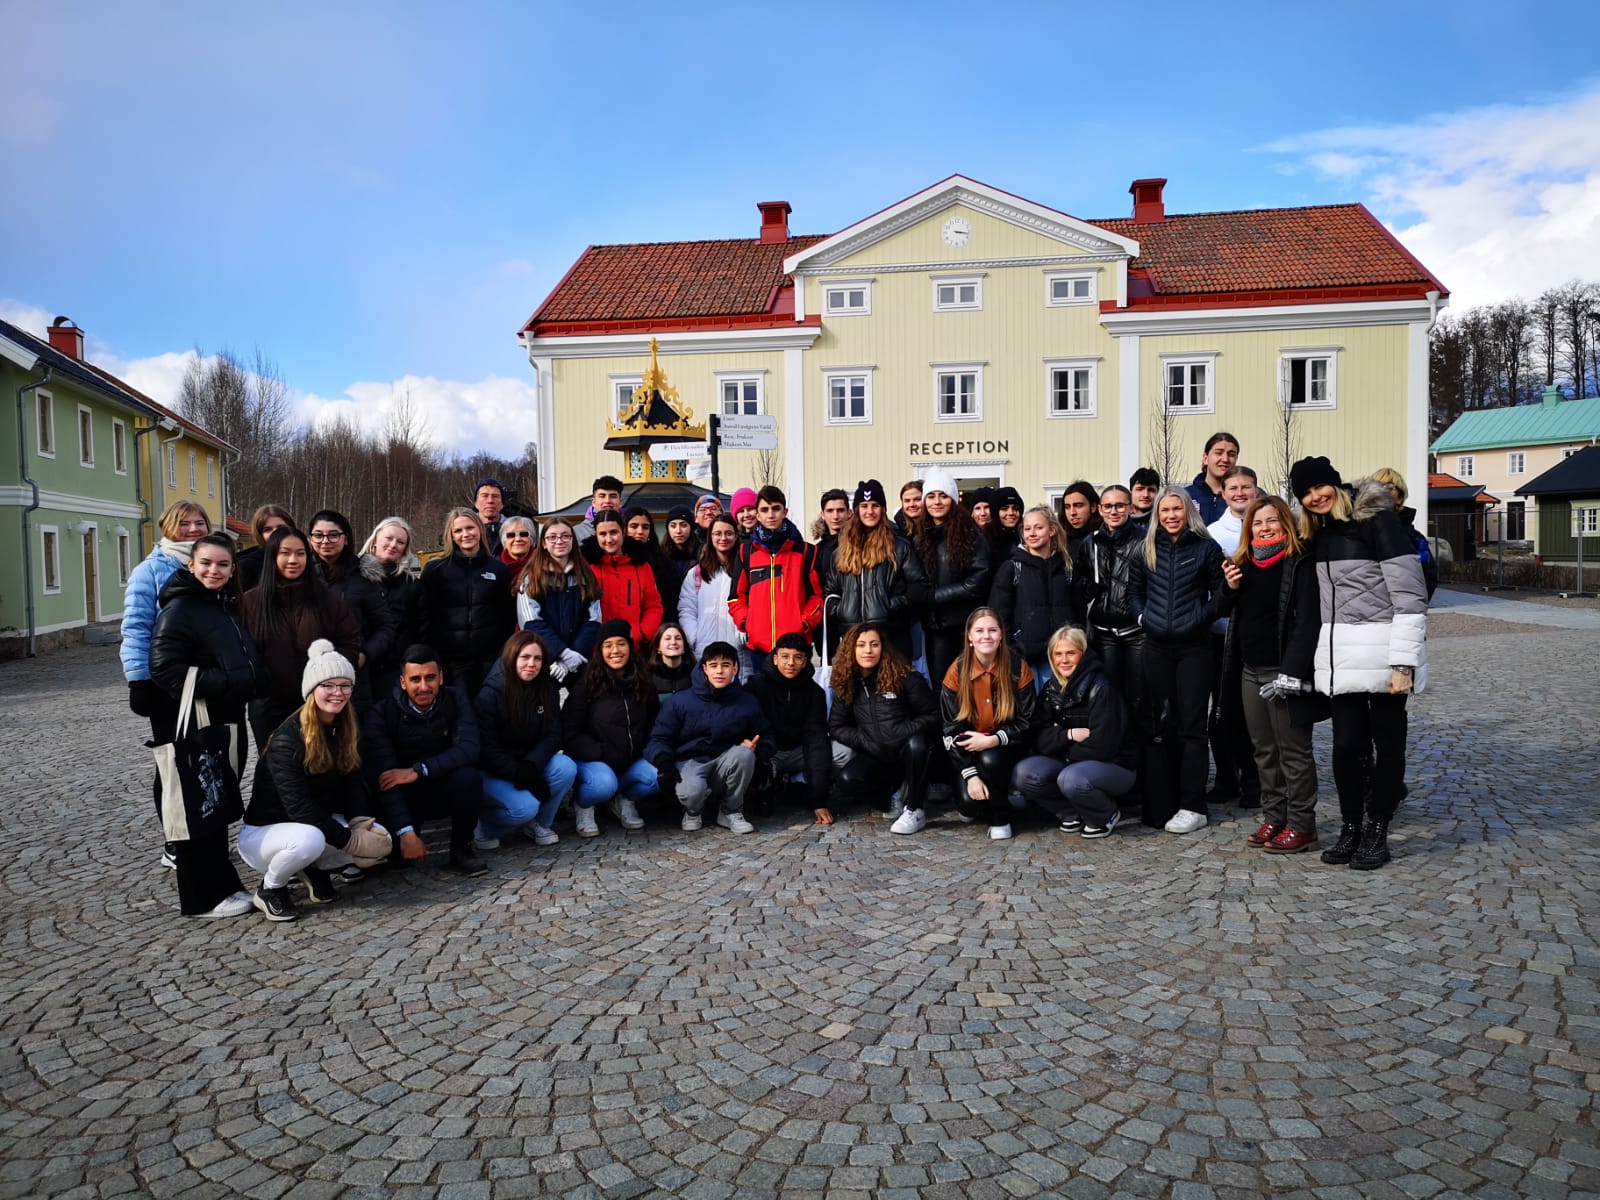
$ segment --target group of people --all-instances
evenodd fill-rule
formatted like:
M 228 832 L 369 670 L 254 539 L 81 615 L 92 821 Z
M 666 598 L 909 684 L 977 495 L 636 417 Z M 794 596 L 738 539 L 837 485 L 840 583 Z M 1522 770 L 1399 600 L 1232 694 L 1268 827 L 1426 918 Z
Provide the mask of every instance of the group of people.
M 808 539 L 790 519 L 785 493 L 771 485 L 672 509 L 660 537 L 651 512 L 621 505 L 622 482 L 602 475 L 581 521 L 504 516 L 502 488 L 491 478 L 445 520 L 444 551 L 413 575 L 414 530 L 400 516 L 383 519 L 358 549 L 345 516 L 322 509 L 302 528 L 282 506 L 263 505 L 252 521 L 257 547 L 238 555 L 198 506 L 180 501 L 161 516 L 162 540 L 129 580 L 121 653 L 133 711 L 150 719 L 152 746 L 172 744 L 186 687 L 235 741 L 236 764 L 255 746 L 254 780 L 236 843 L 262 884 L 246 892 L 230 858 L 225 820 L 166 843 L 184 914 L 297 916 L 292 882 L 316 905 L 376 867 L 421 861 L 427 822 L 448 821 L 448 864 L 472 877 L 507 836 L 552 846 L 564 805 L 580 838 L 599 835 L 598 812 L 630 831 L 667 812 L 684 828 L 753 832 L 746 804 L 804 803 L 824 825 L 849 808 L 878 808 L 896 834 L 917 834 L 938 805 L 1006 840 L 1028 811 L 1088 840 L 1110 836 L 1125 810 L 1174 835 L 1202 829 L 1217 802 L 1261 809 L 1248 845 L 1279 855 L 1322 849 L 1322 861 L 1369 870 L 1388 862 L 1387 826 L 1404 791 L 1407 694 L 1422 686 L 1430 559 L 1405 507 L 1405 480 L 1388 469 L 1350 485 L 1324 456 L 1294 464 L 1291 502 L 1261 492 L 1232 435 L 1216 434 L 1191 485 L 1167 485 L 1145 468 L 1124 485 L 1071 484 L 1056 504 L 1027 507 L 1014 488 L 961 490 L 943 470 L 902 486 L 896 513 L 878 480 L 824 492 Z M 1331 846 L 1319 841 L 1311 726 L 1331 717 L 1341 821 Z M 166 818 L 185 801 L 157 774 L 155 807 Z

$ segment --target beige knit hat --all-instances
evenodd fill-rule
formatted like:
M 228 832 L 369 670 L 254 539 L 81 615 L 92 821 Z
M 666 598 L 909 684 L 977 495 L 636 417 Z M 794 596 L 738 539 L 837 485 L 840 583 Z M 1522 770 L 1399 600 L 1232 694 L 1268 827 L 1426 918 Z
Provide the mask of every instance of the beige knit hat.
M 356 679 L 356 668 L 334 646 L 331 642 L 325 639 L 316 639 L 311 643 L 308 653 L 308 661 L 302 676 L 302 699 L 306 698 L 319 683 L 338 678 L 349 679 L 353 684 Z

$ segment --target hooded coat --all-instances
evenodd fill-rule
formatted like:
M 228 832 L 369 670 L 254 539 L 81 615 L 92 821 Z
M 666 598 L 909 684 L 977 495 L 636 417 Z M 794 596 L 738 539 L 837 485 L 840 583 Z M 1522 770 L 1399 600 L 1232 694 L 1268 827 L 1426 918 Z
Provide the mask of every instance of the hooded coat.
M 756 748 L 758 760 L 767 761 L 776 753 L 771 726 L 757 699 L 735 678 L 722 688 L 713 687 L 698 666 L 694 671 L 692 688 L 668 697 L 656 718 L 643 757 L 654 765 L 664 759 L 710 761 L 750 738 L 760 736 Z
M 931 742 L 939 735 L 941 720 L 938 702 L 927 680 L 917 671 L 910 671 L 898 691 L 886 694 L 877 691 L 875 671 L 858 674 L 858 685 L 853 695 L 835 695 L 829 712 L 828 729 L 830 737 L 855 751 L 882 761 L 895 761 L 905 743 L 914 735 L 921 734 Z
M 188 563 L 192 550 L 193 542 L 177 542 L 165 538 L 132 570 L 126 584 L 119 653 L 126 682 L 133 682 L 151 679 L 150 662 L 151 634 L 160 609 L 159 597 L 165 584 Z
M 679 597 L 679 619 L 684 628 L 692 652 L 697 655 L 711 642 L 721 640 L 737 646 L 738 627 L 734 623 L 729 606 L 729 593 L 733 578 L 728 571 L 718 570 L 708 579 L 702 579 L 701 566 L 695 565 L 685 577 Z
M 360 630 L 362 652 L 365 656 L 365 665 L 360 671 L 356 703 L 364 710 L 375 694 L 382 695 L 384 683 L 392 683 L 392 679 L 378 677 L 378 666 L 392 651 L 398 626 L 398 616 L 389 609 L 384 583 L 387 576 L 375 559 L 370 564 L 352 553 L 345 556 L 331 567 L 318 560 L 317 567 L 328 590 L 340 596 L 349 608 Z
M 1048 675 L 1039 698 L 1035 747 L 1038 753 L 1067 762 L 1105 761 L 1133 770 L 1136 764 L 1135 744 L 1125 738 L 1127 711 L 1098 658 L 1086 653 L 1064 687 L 1052 672 Z M 1069 739 L 1068 730 L 1086 727 L 1090 734 L 1083 742 Z
M 449 554 L 428 562 L 421 577 L 424 640 L 441 656 L 446 682 L 474 694 L 511 633 L 515 631 L 515 609 L 507 582 L 507 569 L 498 557 L 481 550 L 470 559 L 454 546 Z
M 524 722 L 513 721 L 506 702 L 506 683 L 502 664 L 497 662 L 491 669 L 474 701 L 478 722 L 481 769 L 486 775 L 513 783 L 519 780 L 519 763 L 530 762 L 542 771 L 561 747 L 561 726 L 558 697 L 547 672 L 535 682 L 540 691 Z
M 826 694 L 813 678 L 809 668 L 793 679 L 784 676 L 769 659 L 747 685 L 747 690 L 755 697 L 771 727 L 774 751 L 802 750 L 808 795 L 813 806 L 826 806 L 832 771 L 832 753 L 829 739 Z
M 172 574 L 160 591 L 160 610 L 150 636 L 149 676 L 171 699 L 171 711 L 175 718 L 189 668 L 198 667 L 195 698 L 206 701 L 213 722 L 239 721 L 248 702 L 266 688 L 266 670 L 243 620 L 240 604 L 231 590 L 210 591 L 192 572 L 185 570 Z
M 579 762 L 602 762 L 620 776 L 631 765 L 643 757 L 660 701 L 652 689 L 644 700 L 636 696 L 628 677 L 632 671 L 642 669 L 640 659 L 634 657 L 626 664 L 624 676 L 605 667 L 606 673 L 598 686 L 592 685 L 588 668 L 569 695 L 562 711 L 563 747 L 568 755 Z
M 360 559 L 363 577 L 375 580 L 380 588 L 393 625 L 393 632 L 387 649 L 375 658 L 369 651 L 367 665 L 375 682 L 374 697 L 383 695 L 396 677 L 402 665 L 405 650 L 419 640 L 421 632 L 421 591 L 419 582 L 399 562 L 388 566 L 369 553 Z
M 790 632 L 800 633 L 809 641 L 821 623 L 822 595 L 816 564 L 816 547 L 805 542 L 792 522 L 786 520 L 781 528 L 770 533 L 761 527 L 739 547 L 737 564 L 730 590 L 729 611 L 735 625 L 747 635 L 749 648 L 761 654 L 771 654 L 779 637 Z
M 1031 664 L 1045 660 L 1050 635 L 1070 620 L 1070 572 L 1062 555 L 1053 548 L 1047 557 L 1038 557 L 1019 544 L 995 572 L 989 603 L 998 613 L 1011 645 Z
M 580 551 L 593 570 L 601 586 L 601 621 L 620 619 L 627 621 L 633 633 L 636 650 L 642 650 L 654 635 L 663 620 L 664 611 L 647 545 L 624 538 L 620 553 L 606 554 L 596 540 L 592 538 L 582 543 Z

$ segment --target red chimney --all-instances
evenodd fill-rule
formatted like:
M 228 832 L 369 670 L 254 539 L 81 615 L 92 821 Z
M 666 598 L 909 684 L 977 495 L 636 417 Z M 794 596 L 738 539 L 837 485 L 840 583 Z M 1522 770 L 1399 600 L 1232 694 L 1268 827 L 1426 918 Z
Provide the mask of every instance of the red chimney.
M 1134 224 L 1158 223 L 1164 220 L 1163 188 L 1167 181 L 1165 178 L 1147 178 L 1133 181 L 1129 189 L 1134 198 L 1133 213 Z
M 757 202 L 762 217 L 759 241 L 764 244 L 789 241 L 788 216 L 792 211 L 791 205 L 785 201 Z
M 48 330 L 48 340 L 52 348 L 74 359 L 82 361 L 83 356 L 83 332 L 66 316 L 57 316 Z

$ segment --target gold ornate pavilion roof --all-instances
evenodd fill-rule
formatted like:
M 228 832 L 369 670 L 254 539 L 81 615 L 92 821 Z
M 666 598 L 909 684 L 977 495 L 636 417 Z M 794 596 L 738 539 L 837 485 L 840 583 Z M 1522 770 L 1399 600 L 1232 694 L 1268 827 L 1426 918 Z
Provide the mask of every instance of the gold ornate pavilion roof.
M 615 450 L 628 450 L 645 447 L 658 442 L 703 440 L 707 434 L 706 424 L 690 424 L 693 410 L 682 406 L 677 388 L 669 384 L 658 360 L 658 341 L 653 337 L 650 342 L 651 360 L 641 383 L 632 393 L 629 409 L 619 420 L 606 419 L 608 437 L 603 448 Z

